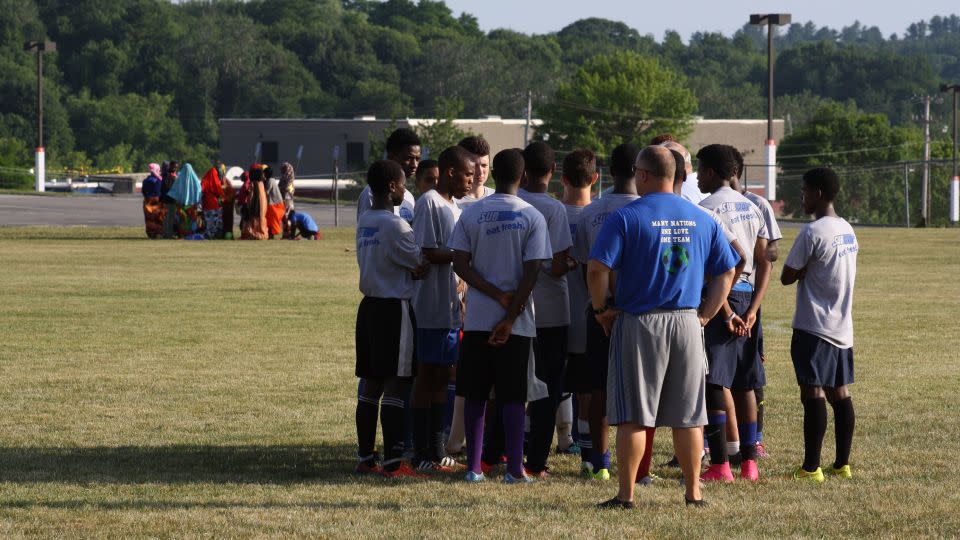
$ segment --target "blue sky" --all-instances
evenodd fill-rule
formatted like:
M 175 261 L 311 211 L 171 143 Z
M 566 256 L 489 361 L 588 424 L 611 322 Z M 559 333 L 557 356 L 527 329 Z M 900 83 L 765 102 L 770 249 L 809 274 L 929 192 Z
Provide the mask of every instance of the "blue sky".
M 741 27 L 752 13 L 782 12 L 792 14 L 794 22 L 812 21 L 819 26 L 829 26 L 838 30 L 858 20 L 866 26 L 878 26 L 885 36 L 895 33 L 901 36 L 910 23 L 940 15 L 960 13 L 960 2 L 943 0 L 916 0 L 909 2 L 834 0 L 783 0 L 776 2 L 761 0 L 689 0 L 685 2 L 628 0 L 446 0 L 447 5 L 458 15 L 465 11 L 477 17 L 482 29 L 508 28 L 527 33 L 541 34 L 556 31 L 575 20 L 591 17 L 600 17 L 624 22 L 644 34 L 652 34 L 660 41 L 668 28 L 678 31 L 685 40 L 695 31 L 719 31 L 729 35 Z

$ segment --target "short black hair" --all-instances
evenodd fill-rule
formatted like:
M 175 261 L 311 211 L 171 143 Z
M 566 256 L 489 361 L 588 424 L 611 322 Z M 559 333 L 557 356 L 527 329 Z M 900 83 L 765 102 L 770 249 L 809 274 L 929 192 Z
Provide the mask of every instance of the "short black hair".
M 621 179 L 626 178 L 631 178 L 634 174 L 634 169 L 637 157 L 641 151 L 638 146 L 628 143 L 624 143 L 617 146 L 612 152 L 610 158 L 610 172 L 613 177 Z
M 583 187 L 587 185 L 596 172 L 596 156 L 594 152 L 588 149 L 578 149 L 569 153 L 564 157 L 563 164 L 563 175 L 567 180 L 569 184 L 575 187 Z
M 840 189 L 840 184 L 839 177 L 833 169 L 828 167 L 819 167 L 808 170 L 803 176 L 803 183 L 821 191 L 821 197 L 830 202 L 834 201 Z
M 734 155 L 736 162 L 737 170 L 736 175 L 738 179 L 742 179 L 744 171 L 744 161 L 743 154 L 738 150 L 734 147 Z
M 701 165 L 711 169 L 723 179 L 728 179 L 732 177 L 736 174 L 737 163 L 735 155 L 735 149 L 728 145 L 720 144 L 711 144 L 702 148 L 696 155 Z
M 496 184 L 504 184 L 508 185 L 518 183 L 522 177 L 525 167 L 525 159 L 522 151 L 515 149 L 508 149 L 498 152 L 494 158 L 492 166 L 492 174 Z
M 388 192 L 388 186 L 391 181 L 405 178 L 405 174 L 401 166 L 397 163 L 391 160 L 380 160 L 373 163 L 369 168 L 367 172 L 367 183 L 370 188 L 372 193 L 380 195 Z
M 408 128 L 398 128 L 390 134 L 386 141 L 386 150 L 388 154 L 395 154 L 402 151 L 405 147 L 412 146 L 421 146 L 421 141 L 416 132 Z
M 458 146 L 462 147 L 478 157 L 489 156 L 491 151 L 489 143 L 481 136 L 469 136 L 459 141 Z
M 666 142 L 679 142 L 673 134 L 668 133 L 664 133 L 656 136 L 652 138 L 649 144 L 651 146 L 655 146 L 660 145 Z
M 438 159 L 438 166 L 442 175 L 444 170 L 455 167 L 467 161 L 474 161 L 475 155 L 460 145 L 447 147 L 440 155 Z M 423 167 L 422 163 L 419 167 Z
M 420 174 L 428 169 L 435 168 L 439 168 L 439 164 L 437 160 L 427 159 L 429 160 L 424 160 L 420 162 L 415 175 L 419 178 Z
M 673 149 L 669 149 L 674 158 L 676 166 L 673 184 L 675 188 L 684 183 L 687 177 L 686 170 L 686 161 L 684 156 L 678 151 Z
M 546 143 L 539 140 L 528 145 L 523 151 L 523 157 L 528 175 L 540 178 L 550 173 L 555 166 L 555 151 Z

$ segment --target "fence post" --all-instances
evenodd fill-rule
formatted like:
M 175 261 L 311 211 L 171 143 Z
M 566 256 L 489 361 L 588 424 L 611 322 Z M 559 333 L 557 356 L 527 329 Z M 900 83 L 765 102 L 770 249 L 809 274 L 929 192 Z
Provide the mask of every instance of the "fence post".
M 905 204 L 905 208 L 906 218 L 905 223 L 907 228 L 910 228 L 910 219 L 909 196 L 909 185 L 908 170 L 909 164 L 905 162 L 904 165 L 904 184 Z

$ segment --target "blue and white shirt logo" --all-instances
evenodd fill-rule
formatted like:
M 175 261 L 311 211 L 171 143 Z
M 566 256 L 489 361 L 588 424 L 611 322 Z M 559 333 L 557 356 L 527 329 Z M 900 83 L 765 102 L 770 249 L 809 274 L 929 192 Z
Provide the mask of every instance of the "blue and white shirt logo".
M 489 211 L 487 212 L 482 212 L 479 217 L 477 223 L 485 223 L 496 222 L 513 221 L 520 218 L 523 215 L 519 212 L 513 211 Z

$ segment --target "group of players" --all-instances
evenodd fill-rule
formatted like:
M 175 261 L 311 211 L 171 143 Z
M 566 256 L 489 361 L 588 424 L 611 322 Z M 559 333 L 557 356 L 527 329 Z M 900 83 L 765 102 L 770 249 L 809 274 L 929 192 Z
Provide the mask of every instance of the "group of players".
M 527 483 L 549 477 L 548 460 L 564 391 L 575 396 L 582 474 L 604 481 L 612 477 L 607 403 L 622 407 L 621 371 L 608 375 L 608 366 L 623 360 L 610 344 L 611 325 L 624 308 L 613 296 L 618 280 L 643 280 L 647 276 L 614 272 L 599 292 L 588 287 L 588 263 L 604 262 L 603 247 L 595 245 L 608 218 L 640 199 L 638 173 L 653 156 L 669 160 L 670 205 L 697 205 L 722 234 L 736 271 L 722 302 L 704 321 L 702 344 L 693 348 L 707 366 L 687 398 L 707 410 L 703 438 L 709 447 L 709 466 L 692 481 L 733 482 L 732 463 L 745 481 L 759 480 L 758 457 L 765 456 L 762 439 L 764 368 L 761 310 L 781 235 L 769 203 L 740 185 L 744 159 L 732 146 L 713 144 L 700 149 L 694 175 L 690 153 L 668 134 L 650 141 L 656 151 L 622 143 L 608 159 L 613 186 L 592 198 L 599 176 L 596 156 L 589 150 L 574 150 L 563 157 L 561 200 L 547 193 L 556 165 L 555 152 L 543 141 L 491 155 L 488 143 L 476 136 L 444 150 L 435 161 L 420 162 L 420 141 L 412 130 L 398 129 L 387 140 L 388 159 L 372 164 L 358 205 L 357 254 L 363 298 L 356 316 L 358 472 L 420 477 L 429 472 L 465 472 L 466 481 L 481 482 L 505 461 L 505 483 Z M 847 479 L 854 420 L 853 408 L 846 385 L 853 381 L 851 304 L 857 246 L 852 228 L 832 211 L 840 181 L 830 169 L 809 170 L 803 182 L 804 209 L 818 218 L 803 228 L 785 264 L 782 283 L 800 282 L 791 350 L 804 407 L 805 460 L 793 478 L 823 482 L 819 453 L 826 427 L 826 400 L 834 406 L 838 455 L 827 471 Z M 650 485 L 653 436 L 664 415 L 653 412 L 656 421 L 618 420 L 616 424 L 638 423 L 645 432 L 642 455 L 629 481 L 631 490 L 604 504 L 628 508 L 633 484 Z M 662 263 L 672 275 L 688 270 L 687 249 L 664 236 Z M 687 221 L 654 224 L 685 236 Z M 465 437 L 466 465 L 460 465 L 447 451 L 457 451 Z M 378 418 L 383 434 L 383 457 L 374 450 Z M 699 489 L 688 486 L 687 504 L 700 504 Z M 419 200 L 405 188 L 408 177 L 415 177 Z M 672 382 L 642 381 L 667 393 Z M 408 431 L 412 435 L 413 459 L 405 460 Z M 485 186 L 491 167 L 496 190 Z M 455 378 L 456 407 L 448 391 Z

